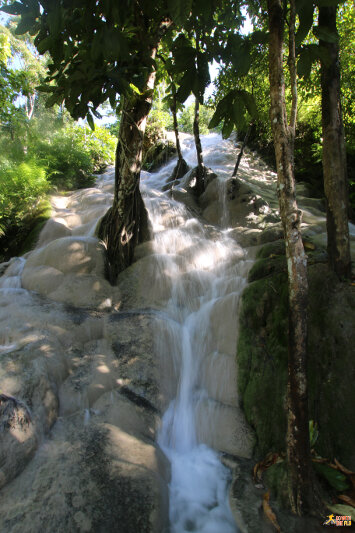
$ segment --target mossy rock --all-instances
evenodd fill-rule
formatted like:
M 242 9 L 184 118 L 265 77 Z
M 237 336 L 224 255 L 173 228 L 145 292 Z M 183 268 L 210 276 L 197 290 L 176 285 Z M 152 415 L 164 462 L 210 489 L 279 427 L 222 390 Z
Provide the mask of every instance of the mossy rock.
M 238 370 L 238 389 L 246 416 L 248 421 L 256 431 L 257 439 L 256 455 L 264 456 L 270 450 L 284 450 L 286 426 L 285 400 L 287 377 L 287 311 L 288 301 L 286 273 L 279 273 L 264 279 L 256 280 L 247 287 L 242 296 L 242 303 L 240 319 L 240 329 L 237 352 Z
M 144 162 L 142 167 L 144 170 L 152 172 L 156 170 L 161 166 L 167 162 L 170 158 L 176 154 L 176 148 L 174 143 L 170 141 L 160 140 L 148 148 L 144 156 Z
M 258 259 L 263 259 L 272 257 L 276 255 L 285 255 L 285 243 L 283 239 L 281 240 L 282 239 L 272 242 L 268 243 L 258 250 L 256 257 Z
M 242 296 L 239 337 L 237 350 L 238 372 L 238 389 L 247 420 L 255 430 L 257 438 L 256 454 L 263 457 L 270 451 L 281 451 L 285 450 L 286 418 L 285 399 L 286 395 L 288 350 L 287 346 L 288 316 L 288 295 L 285 256 L 277 254 L 283 246 L 279 243 L 271 243 L 259 252 L 259 258 L 249 275 L 250 284 L 246 288 Z M 309 264 L 308 352 L 309 415 L 318 425 L 320 435 L 316 444 L 316 452 L 331 459 L 335 457 L 351 469 L 355 468 L 355 427 L 354 410 L 355 400 L 353 350 L 355 343 L 355 288 L 348 283 L 341 283 L 324 262 L 315 262 L 324 256 L 314 253 L 313 258 L 314 264 Z
M 272 257 L 264 258 L 260 259 L 254 264 L 249 273 L 248 280 L 250 282 L 261 279 L 265 278 L 265 277 L 279 273 L 287 272 L 287 266 L 286 259 L 284 255 L 279 255 Z
M 287 466 L 286 461 L 282 461 L 274 464 L 267 469 L 264 474 L 263 478 L 267 486 L 270 490 L 273 497 L 277 499 L 282 506 L 286 508 L 289 504 L 288 487 L 288 477 Z
M 13 226 L 9 227 L 4 235 L 0 239 L 0 262 L 7 261 L 12 257 L 21 255 L 33 249 L 38 239 L 40 232 L 47 221 L 51 216 L 52 207 L 48 198 L 43 198 L 39 203 L 35 211 L 24 218 L 18 226 Z
M 355 450 L 354 446 L 355 438 L 355 389 L 354 385 L 355 379 L 354 351 L 355 339 L 355 288 L 346 282 L 341 283 L 325 264 L 316 264 L 309 267 L 309 334 L 308 343 L 309 365 L 308 369 L 309 381 L 309 400 L 310 418 L 318 422 L 319 434 L 316 449 L 319 454 L 330 459 L 335 457 L 351 469 L 355 469 Z

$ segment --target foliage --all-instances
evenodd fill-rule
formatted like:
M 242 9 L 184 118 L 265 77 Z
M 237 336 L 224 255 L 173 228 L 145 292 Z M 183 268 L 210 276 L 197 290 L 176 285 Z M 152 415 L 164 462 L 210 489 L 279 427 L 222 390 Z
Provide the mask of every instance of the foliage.
M 350 202 L 353 212 L 353 217 L 355 217 L 355 101 L 354 97 L 355 91 L 355 57 L 354 53 L 355 41 L 355 15 L 353 2 L 349 0 L 339 8 L 337 25 L 340 37 L 340 55 L 341 77 L 342 106 L 347 148 L 348 164 L 348 173 L 350 188 Z
M 349 483 L 348 483 L 345 475 L 327 464 L 323 463 L 313 462 L 313 466 L 317 473 L 324 477 L 333 488 L 338 491 L 343 491 L 349 489 Z
M 38 201 L 45 195 L 49 188 L 49 185 L 46 179 L 46 174 L 45 169 L 32 159 L 18 164 L 7 161 L 2 161 L 0 165 L 0 229 L 3 236 L 9 227 L 20 224 L 25 217 L 30 215 L 35 211 Z
M 34 152 L 39 160 L 45 165 L 49 182 L 56 187 L 68 189 L 87 186 L 93 173 L 101 171 L 109 164 L 113 164 L 116 139 L 104 128 L 96 128 L 94 133 L 90 129 L 71 124 L 56 131 L 45 139 L 33 138 L 29 146 L 29 150 Z
M 182 132 L 193 134 L 194 108 L 194 102 L 189 105 L 184 107 L 182 111 L 179 115 L 179 128 Z M 213 108 L 205 105 L 200 105 L 200 109 L 199 112 L 200 116 L 199 121 L 200 134 L 204 135 L 205 134 L 209 133 L 212 128 L 209 127 L 209 124 L 212 118 L 213 112 Z
M 135 2 L 126 1 L 121 10 L 113 0 L 104 2 L 73 0 L 69 3 L 65 0 L 59 0 L 55 3 L 20 0 L 2 9 L 7 13 L 19 15 L 21 19 L 15 31 L 20 34 L 27 32 L 35 36 L 34 42 L 40 54 L 49 52 L 52 62 L 49 66 L 49 74 L 41 88 L 49 95 L 48 106 L 65 102 L 66 107 L 75 119 L 86 116 L 89 124 L 93 126 L 93 115 L 97 117 L 97 108 L 109 98 L 112 108 L 117 106 L 119 95 L 128 96 L 143 89 L 148 74 L 155 64 L 150 57 L 150 50 L 164 40 L 172 52 L 170 72 L 178 79 L 178 98 L 182 103 L 192 91 L 202 104 L 205 87 L 209 84 L 208 62 L 218 53 L 219 44 L 228 32 L 233 32 L 236 25 L 242 20 L 239 1 L 213 0 L 159 0 L 153 3 L 144 0 L 141 10 L 137 10 Z M 172 28 L 177 36 L 174 40 Z

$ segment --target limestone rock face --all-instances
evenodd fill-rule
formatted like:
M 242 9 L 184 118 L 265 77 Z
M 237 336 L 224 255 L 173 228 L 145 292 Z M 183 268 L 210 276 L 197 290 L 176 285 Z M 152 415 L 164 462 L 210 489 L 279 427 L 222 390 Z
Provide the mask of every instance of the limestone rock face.
M 27 261 L 22 274 L 22 286 L 27 289 L 35 291 L 56 301 L 62 302 L 79 307 L 111 307 L 110 299 L 112 291 L 110 285 L 104 278 L 104 248 L 96 238 L 86 237 L 61 237 L 33 251 Z
M 17 533 L 28 531 L 64 532 L 119 531 L 122 523 L 126 533 L 161 531 L 166 525 L 166 505 L 161 498 L 165 461 L 151 442 L 139 432 L 142 422 L 140 408 L 133 409 L 129 402 L 116 396 L 117 403 L 115 411 L 120 413 L 114 417 L 105 412 L 103 402 L 99 405 L 104 411 L 97 410 L 85 427 L 82 423 L 80 414 L 65 418 L 57 423 L 52 433 L 52 438 L 43 445 L 26 469 L 26 474 L 16 478 L 3 494 L 1 505 L 1 530 Z M 130 427 L 126 426 L 124 431 L 121 422 L 125 419 L 130 421 Z M 11 503 L 17 501 L 16 507 Z
M 143 275 L 140 262 L 147 263 L 151 254 L 150 245 L 142 246 L 140 259 L 133 265 L 132 282 L 125 287 L 123 304 L 120 289 L 111 286 L 103 279 L 103 255 L 101 246 L 95 238 L 63 237 L 42 246 L 30 254 L 22 274 L 23 284 L 34 293 L 19 287 L 6 289 L 1 296 L 0 371 L 1 388 L 19 401 L 15 409 L 0 401 L 0 485 L 3 489 L 0 502 L 0 530 L 14 533 L 115 531 L 124 524 L 124 532 L 160 532 L 167 527 L 169 465 L 155 443 L 162 405 L 159 387 L 160 372 L 153 341 L 154 323 L 158 318 L 151 309 L 137 310 L 129 306 L 129 302 L 145 307 L 147 302 L 134 279 Z M 100 309 L 100 303 L 107 295 L 117 310 Z M 19 269 L 13 267 L 10 273 L 18 274 Z M 95 295 L 94 283 L 100 284 Z
M 24 404 L 11 397 L 0 395 L 0 429 L 2 436 L 0 443 L 0 488 L 1 488 L 19 474 L 33 456 L 37 446 L 37 437 L 34 425 L 31 419 L 30 413 Z
M 252 456 L 255 440 L 253 431 L 245 420 L 244 416 L 239 406 L 231 406 L 209 400 L 201 402 L 198 406 L 197 415 L 197 425 L 199 438 L 213 448 L 222 452 L 232 455 L 249 458 Z M 209 426 L 210 420 L 215 420 L 213 432 Z
M 237 354 L 238 368 L 238 388 L 248 422 L 255 428 L 257 437 L 257 453 L 262 457 L 272 450 L 283 450 L 285 445 L 286 413 L 284 408 L 287 383 L 287 333 L 288 315 L 287 268 L 284 241 L 276 241 L 263 247 L 259 252 L 258 260 L 249 273 L 250 282 L 242 296 L 240 331 Z M 348 422 L 353 416 L 354 395 L 353 350 L 354 342 L 355 290 L 350 284 L 340 282 L 327 266 L 325 254 L 317 248 L 307 253 L 309 257 L 308 278 L 309 282 L 308 331 L 308 343 L 309 417 L 318 423 L 319 435 L 315 448 L 322 457 L 335 457 L 352 470 L 355 466 L 354 448 L 352 444 L 355 438 L 354 425 Z M 343 426 L 347 429 L 339 433 L 339 426 Z
M 52 241 L 54 239 L 70 236 L 72 232 L 67 226 L 64 219 L 60 218 L 54 219 L 56 218 L 50 218 L 46 223 L 40 235 L 38 242 L 38 246 L 42 246 L 47 243 Z

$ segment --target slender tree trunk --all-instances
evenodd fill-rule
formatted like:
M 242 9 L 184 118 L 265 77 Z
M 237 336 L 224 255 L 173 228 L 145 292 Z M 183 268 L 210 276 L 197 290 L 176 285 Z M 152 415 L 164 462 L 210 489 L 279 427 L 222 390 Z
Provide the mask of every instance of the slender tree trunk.
M 248 140 L 251 130 L 251 124 L 250 124 L 247 129 L 246 134 L 242 143 L 237 159 L 232 176 L 232 177 L 236 177 L 240 162 L 242 158 L 246 144 L 247 144 Z
M 173 99 L 171 109 L 173 116 L 173 123 L 176 142 L 176 146 L 178 157 L 179 160 L 183 159 L 182 155 L 178 129 L 177 112 L 177 108 L 176 95 L 175 90 L 173 94 Z
M 36 97 L 35 93 L 31 93 L 33 94 L 28 95 L 26 99 L 25 107 L 26 111 L 26 115 L 29 120 L 31 120 L 32 117 L 34 112 L 35 101 Z
M 307 510 L 311 500 L 311 471 L 308 420 L 308 407 L 306 365 L 307 315 L 308 284 L 307 277 L 307 260 L 304 250 L 300 232 L 301 214 L 297 207 L 293 169 L 293 142 L 287 122 L 285 99 L 285 87 L 283 71 L 283 36 L 284 16 L 281 0 L 267 0 L 270 36 L 269 49 L 269 70 L 271 105 L 270 112 L 273 133 L 278 179 L 278 192 L 280 211 L 285 237 L 288 272 L 289 300 L 289 314 L 288 414 L 287 451 L 289 474 L 289 494 L 292 511 L 301 515 Z
M 173 115 L 173 123 L 176 142 L 176 147 L 178 156 L 178 160 L 173 172 L 172 177 L 172 187 L 174 186 L 174 182 L 184 176 L 188 170 L 188 166 L 182 155 L 179 134 L 178 128 L 177 113 L 177 105 L 175 89 L 173 89 L 173 101 L 171 106 L 171 110 Z
M 97 235 L 105 242 L 107 249 L 107 276 L 111 283 L 115 283 L 118 273 L 131 264 L 133 260 L 134 249 L 137 244 L 149 239 L 148 216 L 139 190 L 140 170 L 141 172 L 143 139 L 148 115 L 151 107 L 155 78 L 155 70 L 148 77 L 145 90 L 142 95 L 135 95 L 125 100 L 121 117 L 119 136 L 116 153 L 115 172 L 115 185 L 113 205 L 102 220 Z M 152 53 L 152 58 L 155 58 L 156 48 Z
M 289 129 L 289 135 L 290 149 L 292 158 L 293 172 L 294 170 L 294 147 L 296 131 L 297 111 L 297 77 L 296 58 L 295 37 L 296 13 L 295 0 L 291 0 L 290 3 L 289 37 L 289 53 L 288 60 L 290 76 L 291 92 L 292 101 L 291 106 Z
M 323 146 L 323 174 L 327 213 L 328 256 L 330 265 L 338 276 L 348 278 L 351 274 L 351 264 L 348 219 L 348 186 L 346 164 L 346 155 L 340 96 L 339 42 L 328 42 L 320 40 L 320 45 L 327 50 L 329 60 L 321 62 L 322 114 Z M 320 7 L 319 12 L 319 27 L 330 30 L 333 34 L 337 34 L 336 21 L 337 7 Z
M 193 128 L 194 137 L 196 149 L 197 157 L 197 162 L 196 187 L 196 194 L 199 196 L 204 191 L 205 187 L 205 168 L 203 160 L 202 149 L 199 127 L 199 102 L 197 98 L 195 100 L 195 110 Z

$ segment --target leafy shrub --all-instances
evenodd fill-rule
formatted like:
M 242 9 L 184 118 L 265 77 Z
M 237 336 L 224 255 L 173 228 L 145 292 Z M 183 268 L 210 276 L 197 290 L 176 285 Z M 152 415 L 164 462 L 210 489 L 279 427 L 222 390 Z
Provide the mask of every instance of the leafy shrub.
M 178 119 L 179 130 L 180 130 L 186 133 L 193 133 L 193 129 L 194 115 L 195 104 L 192 103 L 188 106 L 186 106 L 179 116 Z M 200 134 L 208 134 L 210 130 L 209 131 L 208 125 L 211 120 L 214 113 L 214 110 L 208 106 L 200 105 L 200 117 L 199 124 Z
M 33 214 L 40 199 L 45 195 L 49 188 L 47 179 L 45 169 L 34 160 L 30 160 L 19 164 L 3 161 L 0 165 L 0 226 L 3 235 L 7 228 L 13 225 L 18 225 L 25 218 Z
M 83 128 L 76 125 L 67 125 L 54 133 L 44 140 L 40 140 L 36 139 L 31 148 L 46 168 L 49 181 L 54 186 L 67 189 L 80 188 L 90 185 L 93 181 L 93 173 L 101 171 L 109 164 L 114 161 L 114 153 L 116 141 L 109 131 L 104 128 L 96 128 L 94 133 L 88 128 Z

